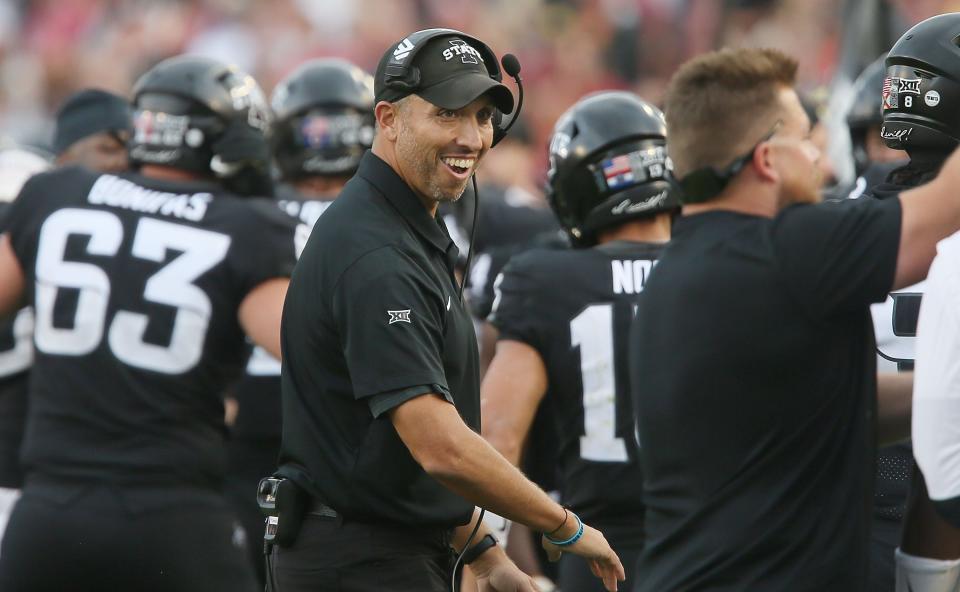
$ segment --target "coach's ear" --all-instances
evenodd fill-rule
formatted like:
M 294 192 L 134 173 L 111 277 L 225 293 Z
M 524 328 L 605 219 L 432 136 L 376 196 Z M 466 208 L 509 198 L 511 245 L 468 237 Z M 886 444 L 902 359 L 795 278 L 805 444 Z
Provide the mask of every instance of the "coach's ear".
M 375 116 L 379 133 L 386 139 L 392 143 L 395 142 L 399 134 L 399 122 L 401 108 L 399 104 L 385 101 L 379 101 L 375 107 Z
M 769 142 L 770 141 L 763 141 L 755 148 L 753 156 L 753 167 L 762 183 L 776 183 L 780 181 L 781 176 L 776 166 L 776 156 Z

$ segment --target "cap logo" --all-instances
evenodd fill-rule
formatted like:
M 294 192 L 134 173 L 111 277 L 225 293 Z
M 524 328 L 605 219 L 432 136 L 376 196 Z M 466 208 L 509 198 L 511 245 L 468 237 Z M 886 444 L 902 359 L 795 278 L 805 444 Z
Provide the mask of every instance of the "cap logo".
M 396 48 L 393 53 L 394 59 L 399 62 L 402 62 L 409 54 L 414 48 L 414 44 L 408 39 L 410 38 L 405 38 Z
M 483 58 L 479 51 L 469 45 L 464 41 L 460 39 L 453 39 L 449 40 L 451 47 L 443 50 L 442 54 L 445 61 L 449 61 L 455 57 L 459 56 L 464 64 L 478 64 L 483 62 Z

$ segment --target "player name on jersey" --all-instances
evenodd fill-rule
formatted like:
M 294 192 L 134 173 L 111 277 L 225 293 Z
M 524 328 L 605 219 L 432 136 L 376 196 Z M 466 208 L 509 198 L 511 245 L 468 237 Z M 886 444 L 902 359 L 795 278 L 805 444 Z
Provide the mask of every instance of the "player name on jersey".
M 210 193 L 176 194 L 148 189 L 126 180 L 110 175 L 103 175 L 96 180 L 88 195 L 88 202 L 95 205 L 105 205 L 134 211 L 175 217 L 199 223 L 204 217 L 209 204 L 213 198 Z
M 639 294 L 642 290 L 651 271 L 656 262 L 649 260 L 611 260 L 612 272 L 613 290 L 614 294 Z

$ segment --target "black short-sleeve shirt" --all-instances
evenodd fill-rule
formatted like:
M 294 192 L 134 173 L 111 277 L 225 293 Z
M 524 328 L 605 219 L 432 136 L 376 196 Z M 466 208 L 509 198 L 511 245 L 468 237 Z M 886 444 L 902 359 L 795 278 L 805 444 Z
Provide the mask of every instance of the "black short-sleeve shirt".
M 875 345 L 869 303 L 882 301 L 893 284 L 899 241 L 901 212 L 899 199 L 790 206 L 772 219 L 719 211 L 679 218 L 672 240 L 645 287 L 630 338 L 631 381 L 636 408 L 647 514 L 645 547 L 638 567 L 639 591 L 686 590 L 859 590 L 864 589 L 874 470 L 876 386 Z
M 365 154 L 358 171 L 315 226 L 294 273 L 286 300 L 282 328 L 283 363 L 282 372 L 283 428 L 280 471 L 350 519 L 445 527 L 466 523 L 474 507 L 429 476 L 413 458 L 397 434 L 386 412 L 414 397 L 434 392 L 453 404 L 469 427 L 479 429 L 479 386 L 477 346 L 470 317 L 460 301 L 453 269 L 458 253 L 441 219 L 430 216 L 425 207 L 391 167 L 371 153 Z
M 225 463 L 223 390 L 240 376 L 248 351 L 237 310 L 250 291 L 267 280 L 290 275 L 295 261 L 294 223 L 268 200 L 236 197 L 213 183 L 164 181 L 133 174 L 101 175 L 79 167 L 69 167 L 31 177 L 12 206 L 7 221 L 13 250 L 25 274 L 27 299 L 35 311 L 34 341 L 36 353 L 30 378 L 29 407 L 22 456 L 28 479 L 34 475 L 82 481 L 173 483 L 220 488 Z

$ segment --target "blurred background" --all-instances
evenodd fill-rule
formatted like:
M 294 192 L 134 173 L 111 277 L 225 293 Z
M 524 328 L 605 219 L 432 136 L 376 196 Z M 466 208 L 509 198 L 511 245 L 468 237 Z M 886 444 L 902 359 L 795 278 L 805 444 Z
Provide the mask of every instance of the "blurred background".
M 856 74 L 890 45 L 909 26 L 931 15 L 960 9 L 960 1 L 928 0 L 155 0 L 0 0 L 0 135 L 40 147 L 49 146 L 52 115 L 65 97 L 79 88 L 94 86 L 126 95 L 139 74 L 163 58 L 183 52 L 206 54 L 235 64 L 255 75 L 266 91 L 304 59 L 321 56 L 345 57 L 372 71 L 384 49 L 415 29 L 439 26 L 461 29 L 488 42 L 498 53 L 513 52 L 521 59 L 527 96 L 524 120 L 532 158 L 528 168 L 534 184 L 545 168 L 545 141 L 557 116 L 583 94 L 600 89 L 629 88 L 649 100 L 658 101 L 673 70 L 693 54 L 724 46 L 774 46 L 800 59 L 800 88 L 827 123 L 842 122 L 849 86 Z M 852 166 L 845 161 L 844 135 L 833 133 L 840 145 L 830 148 L 838 178 L 852 176 Z

